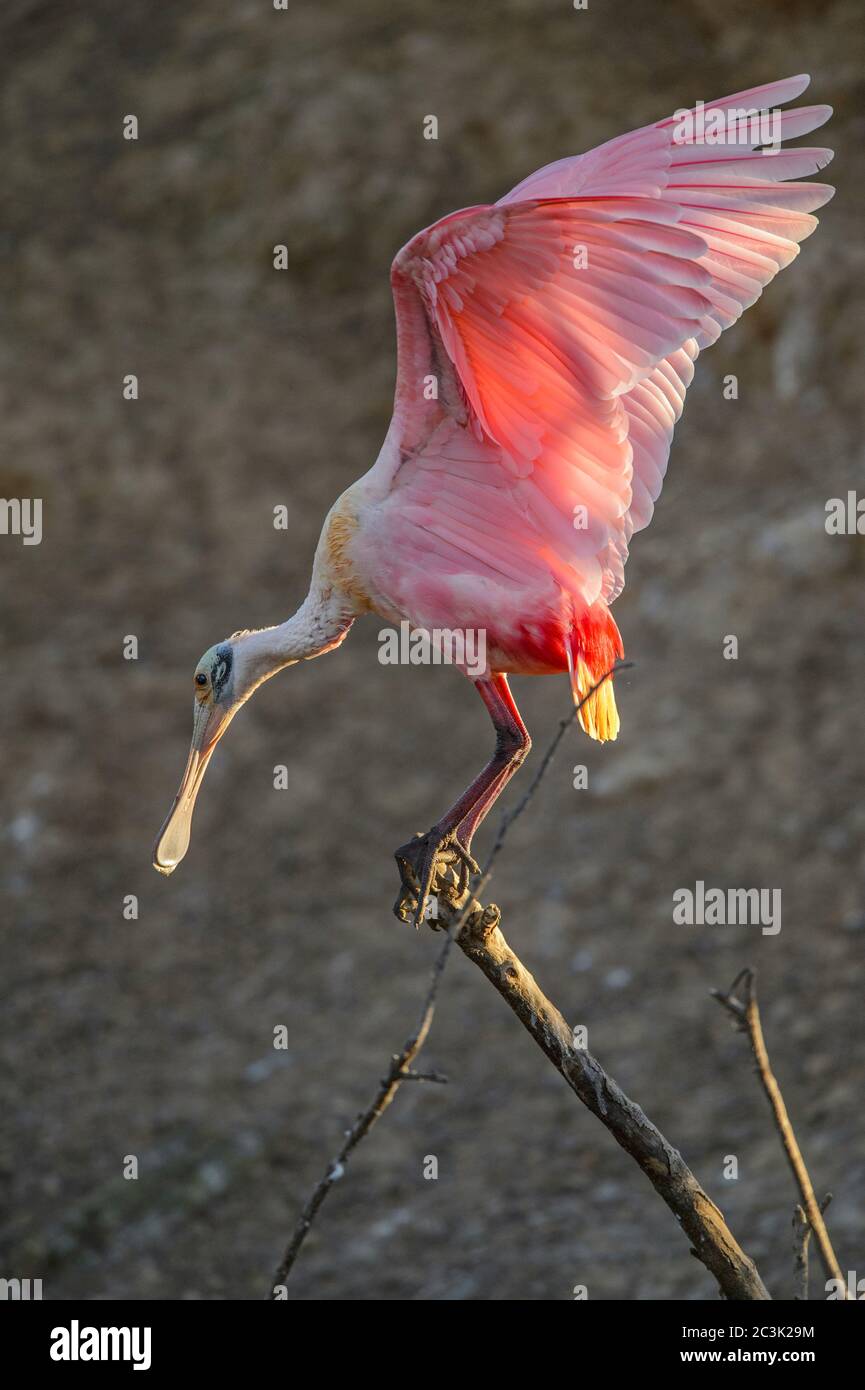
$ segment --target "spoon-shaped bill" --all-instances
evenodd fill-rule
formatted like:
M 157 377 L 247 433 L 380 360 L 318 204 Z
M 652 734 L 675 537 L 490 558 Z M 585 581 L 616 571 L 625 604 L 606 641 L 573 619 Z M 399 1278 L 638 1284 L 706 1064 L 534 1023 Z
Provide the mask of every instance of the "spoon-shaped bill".
M 199 704 L 195 706 L 193 735 L 186 767 L 174 802 L 156 840 L 153 853 L 153 868 L 165 875 L 171 874 L 186 854 L 190 841 L 192 817 L 198 792 L 215 747 L 230 721 L 234 711 Z

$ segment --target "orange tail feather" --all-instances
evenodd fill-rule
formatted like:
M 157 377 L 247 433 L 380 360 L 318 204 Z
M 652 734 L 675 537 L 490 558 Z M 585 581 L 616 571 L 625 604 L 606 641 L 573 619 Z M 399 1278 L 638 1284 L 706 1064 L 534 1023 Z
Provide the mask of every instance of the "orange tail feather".
M 623 655 L 622 640 L 618 629 L 605 603 L 597 601 L 573 627 L 570 634 L 569 663 L 572 691 L 575 703 L 579 703 Z M 612 678 L 604 681 L 577 712 L 578 721 L 585 732 L 596 741 L 611 741 L 616 739 L 620 725 Z

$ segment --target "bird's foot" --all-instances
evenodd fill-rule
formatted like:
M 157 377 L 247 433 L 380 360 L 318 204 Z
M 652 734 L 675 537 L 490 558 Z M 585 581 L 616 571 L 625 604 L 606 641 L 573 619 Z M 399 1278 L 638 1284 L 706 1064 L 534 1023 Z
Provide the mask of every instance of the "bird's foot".
M 417 836 L 394 852 L 401 878 L 401 888 L 392 910 L 401 921 L 413 921 L 416 928 L 425 920 L 437 931 L 437 899 L 441 894 L 454 903 L 460 901 L 468 889 L 470 875 L 479 873 L 478 865 L 465 847 L 459 842 L 454 831 L 443 834 L 437 827 Z

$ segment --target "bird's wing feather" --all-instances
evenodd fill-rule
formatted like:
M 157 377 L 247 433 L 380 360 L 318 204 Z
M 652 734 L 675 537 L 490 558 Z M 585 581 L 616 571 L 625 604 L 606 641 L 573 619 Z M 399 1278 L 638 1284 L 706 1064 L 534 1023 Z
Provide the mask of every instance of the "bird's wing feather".
M 395 427 L 404 462 L 393 482 L 407 513 L 424 532 L 424 545 L 505 574 L 530 568 L 530 557 L 543 557 L 561 584 L 588 604 L 619 593 L 630 534 L 648 523 L 661 487 L 671 440 L 698 352 L 738 318 L 817 225 L 811 213 L 832 195 L 825 185 L 782 181 L 809 175 L 829 161 L 830 150 L 788 150 L 762 155 L 757 140 L 710 144 L 695 122 L 687 139 L 676 116 L 536 172 L 495 205 L 456 212 L 413 238 L 395 259 L 392 274 L 400 346 Z M 705 110 L 761 109 L 799 96 L 808 79 L 799 77 L 725 98 Z M 791 139 L 827 120 L 829 107 L 808 107 L 779 114 L 773 135 Z M 470 428 L 475 444 L 471 460 L 454 443 L 453 426 Z M 430 377 L 438 382 L 438 399 L 428 399 Z

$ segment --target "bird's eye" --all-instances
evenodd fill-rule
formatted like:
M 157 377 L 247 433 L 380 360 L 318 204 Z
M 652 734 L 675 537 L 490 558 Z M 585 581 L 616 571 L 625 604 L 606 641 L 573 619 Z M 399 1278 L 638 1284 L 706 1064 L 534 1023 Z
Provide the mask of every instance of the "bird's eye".
M 207 685 L 208 678 L 205 673 L 198 673 L 195 677 L 196 684 L 202 687 Z

